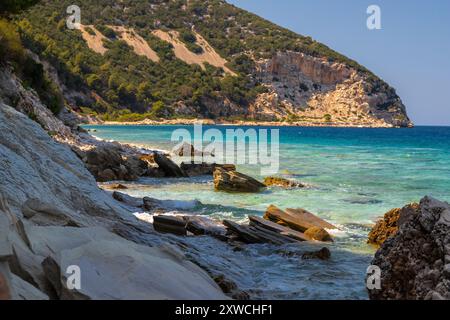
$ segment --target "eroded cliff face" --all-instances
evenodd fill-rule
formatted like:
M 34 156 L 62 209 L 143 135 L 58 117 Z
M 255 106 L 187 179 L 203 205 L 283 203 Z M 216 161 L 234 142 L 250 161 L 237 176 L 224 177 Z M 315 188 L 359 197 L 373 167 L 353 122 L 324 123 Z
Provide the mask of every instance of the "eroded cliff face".
M 405 127 L 413 125 L 406 114 L 405 106 L 392 88 L 382 81 L 377 79 L 371 79 L 368 75 L 341 63 L 332 63 L 324 59 L 318 58 L 295 52 L 284 52 L 275 54 L 271 59 L 257 61 L 256 80 L 266 85 L 268 92 L 259 95 L 248 111 L 256 118 L 271 120 L 289 118 L 296 122 L 313 124 L 354 125 L 382 127 Z

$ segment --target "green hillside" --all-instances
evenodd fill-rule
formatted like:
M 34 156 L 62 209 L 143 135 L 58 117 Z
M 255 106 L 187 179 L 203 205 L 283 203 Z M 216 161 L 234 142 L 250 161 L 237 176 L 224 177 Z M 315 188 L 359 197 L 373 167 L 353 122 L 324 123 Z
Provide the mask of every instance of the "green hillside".
M 107 51 L 103 56 L 88 48 L 79 30 L 69 30 L 66 26 L 66 8 L 74 2 L 70 0 L 54 1 L 44 0 L 16 18 L 24 44 L 56 69 L 61 80 L 67 88 L 87 93 L 73 98 L 71 104 L 75 110 L 100 115 L 103 119 L 136 120 L 159 117 L 177 117 L 177 110 L 173 107 L 176 102 L 181 101 L 198 111 L 204 117 L 210 116 L 203 104 L 205 100 L 220 101 L 228 100 L 242 108 L 242 115 L 257 95 L 267 90 L 253 78 L 255 60 L 270 57 L 277 52 L 289 50 L 326 58 L 330 61 L 342 62 L 366 74 L 368 78 L 376 79 L 368 70 L 351 60 L 308 37 L 302 36 L 219 0 L 196 1 L 176 0 L 167 1 L 147 0 L 80 0 L 76 2 L 81 8 L 82 25 L 92 25 L 108 38 L 102 42 Z M 227 67 L 238 75 L 225 74 L 223 69 L 208 65 L 203 69 L 198 64 L 188 64 L 177 58 L 171 45 L 152 34 L 154 30 L 177 30 L 189 50 L 199 54 L 202 50 L 196 43 L 195 35 L 191 31 L 193 26 L 227 62 Z M 143 56 L 137 55 L 127 43 L 119 39 L 108 26 L 125 26 L 135 30 L 159 56 L 160 62 L 154 62 Z

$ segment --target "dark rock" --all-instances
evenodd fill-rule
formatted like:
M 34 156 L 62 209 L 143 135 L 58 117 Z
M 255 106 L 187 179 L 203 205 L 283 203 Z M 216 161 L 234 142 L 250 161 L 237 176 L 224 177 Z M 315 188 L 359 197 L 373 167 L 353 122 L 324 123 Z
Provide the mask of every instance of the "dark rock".
M 161 153 L 155 153 L 154 156 L 154 160 L 160 168 L 164 171 L 166 176 L 169 177 L 186 177 L 187 175 L 179 166 L 167 157 Z
M 325 247 L 318 251 L 308 252 L 306 252 L 302 255 L 302 259 L 312 259 L 329 260 L 331 256 L 331 253 L 329 249 Z
M 406 214 L 401 214 L 398 223 L 399 230 L 382 244 L 372 261 L 371 265 L 378 266 L 381 270 L 381 290 L 369 290 L 369 297 L 376 300 L 443 299 L 450 299 L 450 279 L 447 271 L 446 256 L 450 254 L 450 207 L 448 203 L 439 201 L 430 197 L 426 197 L 421 200 L 418 208 L 412 205 L 412 210 L 405 210 Z
M 176 235 L 185 236 L 187 235 L 186 223 L 182 217 L 172 216 L 160 215 L 153 217 L 153 225 L 155 230 L 162 233 L 171 233 Z
M 221 167 L 215 169 L 214 174 L 214 181 L 215 189 L 220 191 L 235 192 L 259 192 L 263 190 L 266 186 L 258 181 L 248 176 L 238 172 L 234 171 L 228 171 Z
M 123 150 L 119 147 L 109 146 L 107 147 L 98 147 L 88 151 L 83 156 L 82 151 L 74 149 L 74 150 L 85 163 L 89 171 L 93 174 L 97 181 L 104 182 L 118 180 L 134 181 L 147 172 L 148 165 L 145 161 L 140 159 L 140 155 L 125 155 Z

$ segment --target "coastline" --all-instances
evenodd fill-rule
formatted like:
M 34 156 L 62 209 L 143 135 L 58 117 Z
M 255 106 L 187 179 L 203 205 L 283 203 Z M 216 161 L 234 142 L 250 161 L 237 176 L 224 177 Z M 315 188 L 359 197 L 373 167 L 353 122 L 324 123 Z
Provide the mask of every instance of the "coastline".
M 141 126 L 150 125 L 154 126 L 161 125 L 192 125 L 197 123 L 201 123 L 204 125 L 237 126 L 255 126 L 278 127 L 325 127 L 348 128 L 402 128 L 383 122 L 367 124 L 369 123 L 347 123 L 321 122 L 299 121 L 294 122 L 278 121 L 247 121 L 239 120 L 235 121 L 223 120 L 201 119 L 187 119 L 179 118 L 177 119 L 164 119 L 152 120 L 148 119 L 140 121 L 126 121 L 122 122 L 114 121 L 95 121 L 89 120 L 85 125 L 112 125 Z M 411 128 L 415 125 L 404 127 L 405 128 Z

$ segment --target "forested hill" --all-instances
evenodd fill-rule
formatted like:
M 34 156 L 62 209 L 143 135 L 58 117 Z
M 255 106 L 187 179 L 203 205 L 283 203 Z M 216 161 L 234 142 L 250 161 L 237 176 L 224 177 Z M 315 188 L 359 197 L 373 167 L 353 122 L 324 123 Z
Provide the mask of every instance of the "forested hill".
M 375 126 L 405 126 L 410 124 L 403 104 L 392 88 L 364 67 L 308 37 L 297 34 L 220 0 L 193 1 L 179 0 L 77 0 L 75 4 L 81 8 L 81 29 L 67 29 L 67 8 L 75 2 L 71 0 L 44 0 L 16 17 L 16 22 L 26 47 L 36 54 L 61 88 L 67 105 L 77 112 L 94 115 L 104 120 L 141 120 L 145 118 L 190 118 L 279 120 L 314 123 L 357 124 Z

